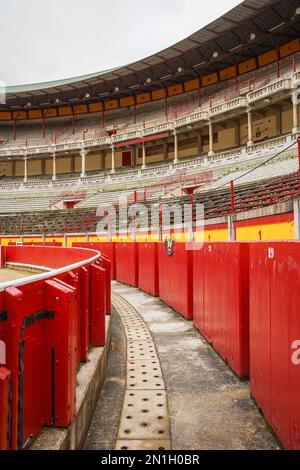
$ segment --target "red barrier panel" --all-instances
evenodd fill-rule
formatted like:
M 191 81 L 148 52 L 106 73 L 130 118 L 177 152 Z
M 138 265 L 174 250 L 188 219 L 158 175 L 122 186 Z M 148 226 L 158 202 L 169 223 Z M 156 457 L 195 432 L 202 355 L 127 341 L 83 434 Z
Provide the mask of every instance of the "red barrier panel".
M 172 256 L 169 256 L 164 243 L 158 243 L 158 250 L 159 276 L 159 295 L 162 300 L 176 311 L 187 319 L 193 319 L 193 294 L 192 271 L 192 252 L 187 248 L 188 244 L 184 243 L 176 243 L 173 248 L 173 252 Z
M 50 268 L 56 269 L 80 262 L 84 262 L 89 256 L 92 257 L 97 255 L 96 251 L 77 248 L 68 248 L 32 246 L 5 246 L 6 256 L 6 262 L 11 263 L 21 263 L 30 265 L 43 266 Z
M 47 300 L 47 305 L 50 310 L 55 312 L 55 317 L 54 321 L 49 321 L 47 327 L 46 346 L 51 353 L 48 357 L 48 372 L 47 377 L 55 376 L 45 391 L 45 403 L 48 404 L 45 414 L 45 424 L 60 427 L 67 427 L 72 421 L 75 415 L 76 409 L 76 372 L 77 368 L 76 335 L 76 329 L 77 303 L 73 288 L 67 286 L 60 282 L 51 280 L 45 281 Z
M 10 399 L 11 377 L 11 373 L 5 367 L 0 367 L 0 450 L 8 450 L 10 445 L 9 441 L 10 425 Z
M 95 250 L 100 251 L 102 255 L 103 255 L 111 261 L 111 279 L 114 280 L 116 279 L 116 270 L 115 251 L 115 247 L 116 243 L 114 242 L 73 242 L 72 245 L 74 247 L 86 248 Z
M 250 244 L 250 361 L 251 392 L 257 403 L 263 412 L 267 420 L 281 441 L 285 448 L 293 450 L 300 450 L 300 402 L 299 398 L 300 382 L 300 301 L 299 297 L 300 283 L 300 244 L 296 242 L 271 242 Z
M 91 266 L 91 344 L 94 346 L 105 346 L 105 324 L 106 302 L 106 273 L 105 269 L 95 264 Z
M 138 286 L 138 244 L 133 242 L 126 243 L 124 242 L 116 243 L 116 280 L 122 283 L 136 287 Z
M 202 249 L 195 249 L 193 253 L 193 277 L 194 299 L 193 303 L 194 311 L 194 325 L 213 346 L 221 356 L 240 377 L 248 376 L 249 372 L 249 312 L 248 303 L 249 299 L 248 254 L 249 246 L 245 243 L 232 243 L 214 243 L 204 244 Z
M 158 264 L 158 245 L 155 241 L 154 243 L 138 243 L 138 288 L 156 297 L 159 295 Z

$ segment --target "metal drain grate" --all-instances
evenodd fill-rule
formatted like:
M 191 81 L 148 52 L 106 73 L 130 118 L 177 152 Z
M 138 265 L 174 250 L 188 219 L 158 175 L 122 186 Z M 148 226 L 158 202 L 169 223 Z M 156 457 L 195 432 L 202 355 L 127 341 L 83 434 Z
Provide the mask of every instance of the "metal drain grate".
M 167 450 L 171 448 L 170 433 L 166 391 L 160 364 L 153 340 L 148 328 L 136 310 L 121 297 L 113 292 L 113 303 L 121 318 L 125 330 L 127 341 L 127 370 L 126 387 L 117 442 L 115 448 L 119 450 Z
M 126 391 L 125 394 L 118 439 L 124 439 L 128 438 L 138 440 L 168 439 L 170 437 L 169 432 L 169 421 L 168 417 L 166 395 L 164 390 L 157 391 L 147 390 L 141 391 Z
M 142 390 L 157 390 L 164 389 L 165 386 L 160 367 L 159 361 L 139 360 L 137 361 L 129 361 L 128 367 L 127 384 L 127 389 Z

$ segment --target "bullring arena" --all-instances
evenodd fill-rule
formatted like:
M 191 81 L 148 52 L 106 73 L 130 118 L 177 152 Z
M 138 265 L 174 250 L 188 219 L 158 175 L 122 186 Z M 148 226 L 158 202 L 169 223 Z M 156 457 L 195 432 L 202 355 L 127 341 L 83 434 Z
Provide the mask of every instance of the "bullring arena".
M 129 65 L 71 79 L 6 88 L 6 101 L 0 108 L 0 450 L 189 450 L 300 450 L 300 244 L 300 6 L 298 0 L 245 0 L 220 18 L 167 49 Z

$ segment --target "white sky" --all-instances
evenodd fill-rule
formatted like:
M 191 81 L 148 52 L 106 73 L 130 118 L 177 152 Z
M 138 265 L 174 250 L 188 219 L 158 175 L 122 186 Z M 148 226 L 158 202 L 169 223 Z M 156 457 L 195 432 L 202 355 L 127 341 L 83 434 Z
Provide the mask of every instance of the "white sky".
M 238 4 L 241 0 L 109 0 L 0 0 L 0 80 L 8 85 L 40 82 L 83 75 L 127 64 L 157 52 L 186 37 L 220 16 Z

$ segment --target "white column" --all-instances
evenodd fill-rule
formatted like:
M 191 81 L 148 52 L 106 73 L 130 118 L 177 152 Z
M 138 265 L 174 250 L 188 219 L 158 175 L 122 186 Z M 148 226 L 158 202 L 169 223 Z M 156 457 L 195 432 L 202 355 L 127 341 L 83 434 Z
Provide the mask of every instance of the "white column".
M 81 178 L 87 177 L 86 176 L 86 150 L 84 149 L 82 149 L 80 153 L 81 157 Z
M 252 146 L 253 144 L 253 135 L 252 118 L 252 111 L 250 110 L 247 111 L 248 119 L 248 140 L 247 144 L 248 146 Z
M 213 144 L 213 125 L 211 121 L 209 124 L 209 150 L 208 154 L 209 156 L 213 156 L 214 155 Z
M 115 147 L 113 146 L 111 147 L 112 153 L 111 169 L 111 173 L 115 173 Z
M 142 144 L 142 169 L 146 169 L 146 146 L 144 141 Z
M 54 182 L 57 178 L 56 173 L 56 155 L 54 152 L 52 155 L 53 171 L 52 179 Z
M 178 163 L 178 135 L 175 129 L 174 134 L 174 158 L 173 163 L 176 164 Z
M 24 183 L 26 183 L 28 179 L 28 159 L 26 155 L 24 158 Z
M 298 104 L 295 102 L 293 102 L 293 126 L 292 133 L 295 134 L 299 132 L 298 119 Z

